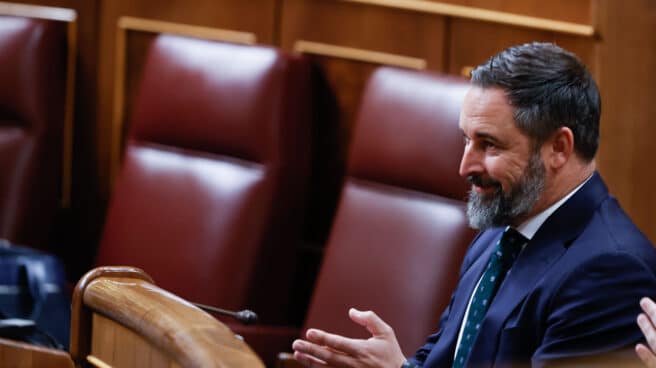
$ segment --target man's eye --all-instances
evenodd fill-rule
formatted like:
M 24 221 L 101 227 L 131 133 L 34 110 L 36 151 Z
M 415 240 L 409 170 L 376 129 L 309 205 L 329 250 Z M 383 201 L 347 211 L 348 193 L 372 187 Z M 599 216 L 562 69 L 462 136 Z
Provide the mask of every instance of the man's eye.
M 492 142 L 488 141 L 484 141 L 483 144 L 482 144 L 485 149 L 496 148 L 496 145 Z

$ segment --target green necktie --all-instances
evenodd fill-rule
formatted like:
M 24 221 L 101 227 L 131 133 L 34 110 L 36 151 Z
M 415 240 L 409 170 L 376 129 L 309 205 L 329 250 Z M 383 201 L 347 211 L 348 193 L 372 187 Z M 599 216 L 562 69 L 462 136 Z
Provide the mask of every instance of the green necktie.
M 457 350 L 452 368 L 459 368 L 464 367 L 474 342 L 477 336 L 486 312 L 504 278 L 521 250 L 527 239 L 514 229 L 508 227 L 504 232 L 501 238 L 496 244 L 496 248 L 491 256 L 486 269 L 475 291 L 469 308 L 469 312 L 467 318 L 460 342 L 457 348 Z

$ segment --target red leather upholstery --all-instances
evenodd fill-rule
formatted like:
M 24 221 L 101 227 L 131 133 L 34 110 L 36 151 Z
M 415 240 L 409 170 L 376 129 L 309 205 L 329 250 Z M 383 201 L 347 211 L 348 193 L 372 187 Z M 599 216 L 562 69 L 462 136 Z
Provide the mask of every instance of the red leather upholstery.
M 151 45 L 134 109 L 122 170 L 116 182 L 97 259 L 98 265 L 125 264 L 145 269 L 160 286 L 189 300 L 230 309 L 253 308 L 265 322 L 284 322 L 286 318 L 287 289 L 293 269 L 295 248 L 301 233 L 300 227 L 309 167 L 310 132 L 309 67 L 304 61 L 270 48 L 236 45 L 160 34 Z
M 61 22 L 8 16 L 0 16 L 0 238 L 5 238 L 13 242 L 45 249 L 58 203 L 61 179 L 66 69 L 66 24 Z
M 462 135 L 458 128 L 460 104 L 469 85 L 463 80 L 423 73 L 381 67 L 372 75 L 362 101 L 350 151 L 348 171 L 338 209 L 305 323 L 305 327 L 315 327 L 352 337 L 368 337 L 365 330 L 348 319 L 347 312 L 349 307 L 375 311 L 394 328 L 405 354 L 412 354 L 436 328 L 439 316 L 447 305 L 456 282 L 461 261 L 473 233 L 468 227 L 463 202 L 468 187 L 458 175 L 458 167 L 463 148 Z

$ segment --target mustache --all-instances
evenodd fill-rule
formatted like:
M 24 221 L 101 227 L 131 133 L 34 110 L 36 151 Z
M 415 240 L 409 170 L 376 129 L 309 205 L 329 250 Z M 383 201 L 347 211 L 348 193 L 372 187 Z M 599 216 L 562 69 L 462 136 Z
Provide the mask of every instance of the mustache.
M 493 179 L 489 178 L 484 178 L 483 176 L 479 175 L 470 175 L 466 177 L 466 179 L 470 184 L 475 185 L 481 187 L 494 187 L 501 188 L 501 183 Z

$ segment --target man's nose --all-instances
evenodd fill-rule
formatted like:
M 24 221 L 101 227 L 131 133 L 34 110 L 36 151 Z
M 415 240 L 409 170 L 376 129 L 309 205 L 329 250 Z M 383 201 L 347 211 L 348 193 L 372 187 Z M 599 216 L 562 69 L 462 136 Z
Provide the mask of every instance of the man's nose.
M 465 146 L 459 169 L 459 176 L 466 177 L 473 174 L 479 174 L 483 172 L 483 167 L 481 158 L 480 153 L 473 149 L 472 145 L 465 145 Z

